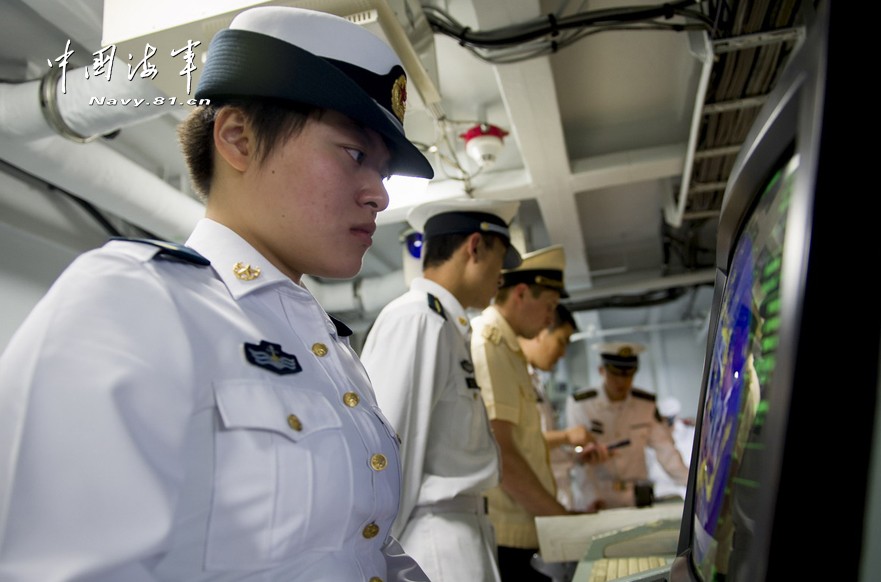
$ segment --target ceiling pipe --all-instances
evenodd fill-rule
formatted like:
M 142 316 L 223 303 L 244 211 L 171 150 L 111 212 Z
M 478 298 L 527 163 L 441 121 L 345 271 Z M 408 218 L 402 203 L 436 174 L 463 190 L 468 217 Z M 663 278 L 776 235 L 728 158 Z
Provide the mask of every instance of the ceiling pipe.
M 117 61 L 117 72 L 107 80 L 103 77 L 86 78 L 82 69 L 70 70 L 63 76 L 58 68 L 51 69 L 43 79 L 18 84 L 0 83 L 0 158 L 12 165 L 166 240 L 183 243 L 204 213 L 203 205 L 105 144 L 99 137 L 135 124 L 148 122 L 168 113 L 168 106 L 155 104 L 154 100 L 168 98 L 151 83 L 140 79 L 128 80 L 124 74 L 125 66 Z M 375 310 L 406 290 L 402 270 L 372 279 L 327 283 L 308 278 L 307 286 L 329 313 L 360 312 L 365 309 L 362 291 L 368 293 L 367 306 Z M 136 106 L 132 96 L 145 100 Z
M 9 163 L 98 207 L 108 211 L 158 237 L 177 242 L 184 241 L 204 211 L 202 205 L 181 193 L 154 175 L 103 144 L 95 143 L 78 145 L 57 137 L 48 137 L 24 142 L 12 140 L 3 135 L 0 139 L 0 156 Z
M 41 79 L 16 84 L 0 83 L 3 98 L 0 110 L 0 130 L 5 135 L 22 139 L 33 139 L 61 134 L 74 142 L 87 142 L 127 126 L 157 118 L 169 112 L 168 107 L 155 105 L 155 100 L 166 96 L 152 84 L 139 76 L 129 80 L 125 73 L 127 64 L 115 58 L 109 75 L 93 73 L 87 76 L 88 69 L 80 68 L 66 69 L 54 64 Z
M 154 119 L 168 112 L 168 106 L 135 104 L 132 96 L 151 101 L 165 97 L 151 83 L 139 78 L 128 81 L 124 62 L 116 61 L 116 75 L 86 78 L 83 69 L 68 70 L 63 76 L 59 67 L 52 68 L 43 79 L 17 84 L 0 83 L 0 157 L 9 163 L 51 184 L 55 185 L 156 235 L 177 242 L 183 241 L 204 212 L 203 205 L 103 143 L 99 137 L 129 126 Z
M 705 113 L 703 109 L 714 63 L 714 55 L 711 41 L 706 33 L 693 31 L 688 34 L 689 45 L 692 53 L 702 64 L 699 85 L 695 95 L 695 101 L 689 135 L 688 147 L 684 164 L 678 198 L 672 193 L 664 207 L 664 216 L 668 224 L 677 228 L 682 225 L 690 190 L 692 183 L 692 170 L 698 143 L 702 117 Z
M 629 335 L 686 328 L 693 328 L 698 329 L 706 324 L 706 318 L 691 318 L 686 320 L 671 322 L 628 326 L 608 329 L 598 329 L 592 328 L 582 332 L 576 332 L 570 336 L 570 343 L 581 341 L 601 340 L 608 337 L 620 335 Z

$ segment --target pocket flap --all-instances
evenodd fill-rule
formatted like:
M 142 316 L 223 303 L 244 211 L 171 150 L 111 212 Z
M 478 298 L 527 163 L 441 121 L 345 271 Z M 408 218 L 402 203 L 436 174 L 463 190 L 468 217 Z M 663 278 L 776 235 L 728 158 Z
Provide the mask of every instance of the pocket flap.
M 226 429 L 252 429 L 273 431 L 295 441 L 305 438 L 318 431 L 341 428 L 342 423 L 333 405 L 322 393 L 286 384 L 248 380 L 234 381 L 219 382 L 215 386 L 215 397 L 221 421 Z

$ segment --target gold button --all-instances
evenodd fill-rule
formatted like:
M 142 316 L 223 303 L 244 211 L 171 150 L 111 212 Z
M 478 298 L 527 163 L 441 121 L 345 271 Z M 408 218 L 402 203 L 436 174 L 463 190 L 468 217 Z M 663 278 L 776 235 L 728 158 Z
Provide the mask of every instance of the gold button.
M 387 458 L 382 454 L 375 454 L 371 456 L 370 463 L 372 468 L 376 471 L 380 471 L 384 470 L 387 466 Z
M 297 431 L 301 431 L 303 427 L 301 421 L 295 414 L 290 414 L 287 419 L 288 424 L 293 430 Z
M 261 271 L 260 267 L 252 267 L 251 265 L 238 262 L 233 267 L 233 272 L 238 279 L 245 281 L 250 281 L 255 279 L 260 276 Z
M 459 321 L 460 325 L 465 326 L 468 324 L 468 320 L 464 317 L 460 316 L 458 318 L 458 323 Z
M 350 407 L 354 407 L 358 405 L 360 400 L 359 396 L 353 392 L 346 392 L 343 397 L 343 401 L 346 406 Z
M 369 580 L 369 582 L 385 582 L 379 577 L 371 577 Z
M 379 533 L 380 529 L 378 525 L 374 523 L 371 523 L 363 528 L 362 534 L 364 538 L 370 539 L 374 537 Z
M 326 345 L 322 343 L 316 343 L 312 345 L 311 351 L 317 356 L 322 357 L 328 353 L 328 349 Z

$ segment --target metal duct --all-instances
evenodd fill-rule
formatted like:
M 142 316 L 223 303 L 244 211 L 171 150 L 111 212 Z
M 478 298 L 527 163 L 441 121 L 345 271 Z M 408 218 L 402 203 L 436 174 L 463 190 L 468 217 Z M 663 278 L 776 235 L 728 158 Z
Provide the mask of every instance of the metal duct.
M 106 99 L 129 99 L 134 95 L 147 99 L 165 97 L 154 84 L 140 79 L 129 80 L 124 76 L 111 76 L 110 80 L 87 80 L 80 71 L 66 74 L 65 93 L 61 88 L 62 80 L 54 69 L 44 79 L 18 84 L 0 83 L 0 158 L 45 182 L 56 185 L 102 209 L 167 240 L 183 243 L 204 213 L 203 205 L 103 143 L 98 137 L 134 124 L 147 122 L 167 113 L 167 108 L 127 105 L 108 107 L 89 105 L 89 99 L 98 92 Z M 377 309 L 406 289 L 402 272 L 398 271 L 373 281 L 361 280 L 357 286 L 354 281 L 326 284 L 309 278 L 307 285 L 328 312 L 361 312 L 364 308 L 358 290 L 368 289 L 370 307 Z
M 87 80 L 79 69 L 60 78 L 55 68 L 43 80 L 16 84 L 0 84 L 0 157 L 9 163 L 51 184 L 57 185 L 85 200 L 159 236 L 178 242 L 184 240 L 204 211 L 203 205 L 95 138 L 130 125 L 147 121 L 167 113 L 167 108 L 124 106 L 105 107 L 89 105 L 89 97 L 95 95 L 97 86 L 105 99 L 131 99 L 133 95 L 149 99 L 164 96 L 151 84 L 138 78 L 129 81 L 125 75 L 112 76 L 110 80 Z

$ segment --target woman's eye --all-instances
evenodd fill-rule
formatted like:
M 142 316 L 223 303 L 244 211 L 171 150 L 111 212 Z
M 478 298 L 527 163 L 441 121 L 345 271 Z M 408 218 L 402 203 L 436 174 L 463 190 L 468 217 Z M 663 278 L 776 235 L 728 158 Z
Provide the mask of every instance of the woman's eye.
M 363 152 L 354 148 L 344 148 L 354 160 L 359 164 L 363 163 L 366 156 L 367 155 Z

